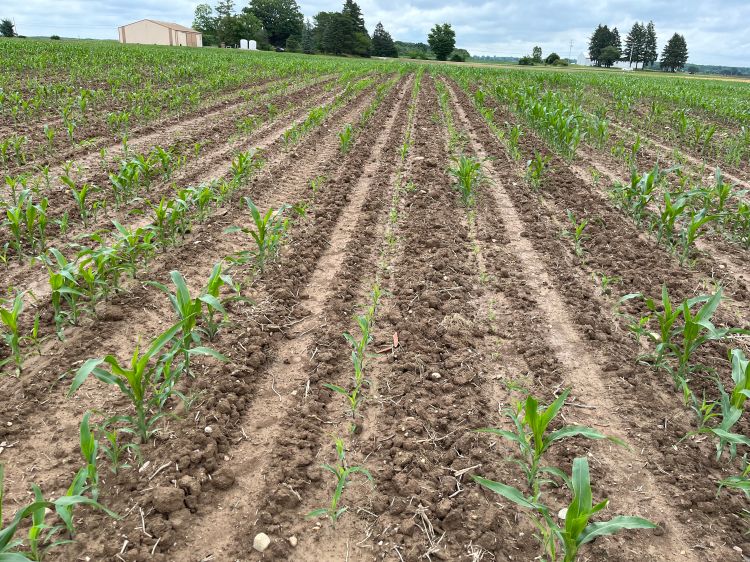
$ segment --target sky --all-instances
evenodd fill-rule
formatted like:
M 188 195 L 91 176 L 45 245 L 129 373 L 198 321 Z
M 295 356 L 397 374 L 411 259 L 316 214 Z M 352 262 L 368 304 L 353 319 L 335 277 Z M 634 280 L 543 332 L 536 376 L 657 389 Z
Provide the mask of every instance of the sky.
M 587 50 L 588 38 L 599 23 L 617 27 L 623 39 L 635 21 L 654 20 L 657 32 L 659 53 L 672 33 L 678 32 L 686 37 L 691 63 L 750 67 L 750 0 L 504 0 L 500 1 L 462 0 L 447 2 L 419 0 L 360 0 L 369 32 L 380 21 L 396 40 L 424 43 L 431 27 L 436 23 L 451 23 L 456 32 L 457 47 L 464 48 L 474 55 L 521 56 L 530 53 L 535 44 L 541 46 L 545 56 L 553 51 L 564 57 L 570 55 L 574 58 Z M 117 39 L 117 26 L 144 18 L 151 18 L 191 25 L 195 6 L 201 2 L 194 0 L 129 0 L 117 2 L 110 0 L 13 0 L 0 3 L 0 18 L 13 18 L 19 34 L 32 35 Z M 316 12 L 339 10 L 344 0 L 297 0 L 304 15 L 311 18 Z M 238 10 L 244 6 L 243 0 L 236 0 Z

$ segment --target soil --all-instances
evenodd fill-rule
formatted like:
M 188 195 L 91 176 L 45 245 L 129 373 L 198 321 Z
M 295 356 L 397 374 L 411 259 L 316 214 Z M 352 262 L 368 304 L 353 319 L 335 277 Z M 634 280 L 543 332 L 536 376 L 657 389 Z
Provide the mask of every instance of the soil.
M 510 428 L 505 410 L 530 393 L 546 405 L 567 388 L 572 390 L 556 424 L 588 425 L 627 444 L 571 438 L 552 445 L 544 461 L 569 473 L 573 458 L 588 457 L 595 500 L 611 499 L 605 515 L 638 515 L 658 523 L 658 529 L 626 531 L 584 546 L 580 558 L 629 562 L 743 560 L 750 552 L 742 494 L 724 490 L 717 498 L 717 481 L 740 471 L 739 462 L 716 462 L 713 443 L 703 434 L 682 439 L 697 427 L 667 375 L 638 360 L 645 348 L 630 335 L 628 318 L 645 312 L 642 299 L 618 305 L 619 296 L 634 292 L 656 297 L 665 283 L 674 302 L 693 297 L 721 281 L 727 298 L 713 319 L 717 325 L 749 326 L 750 300 L 747 273 L 742 267 L 720 267 L 741 256 L 737 248 L 709 246 L 693 266 L 683 266 L 614 205 L 586 170 L 593 165 L 616 178 L 622 172 L 604 158 L 571 163 L 554 155 L 539 191 L 524 182 L 524 162 L 536 152 L 551 152 L 526 126 L 514 161 L 463 90 L 447 76 L 408 73 L 377 78 L 376 84 L 349 98 L 294 146 L 285 146 L 282 134 L 307 116 L 311 108 L 334 99 L 341 89 L 325 90 L 326 78 L 296 88 L 254 104 L 230 103 L 199 116 L 207 145 L 168 181 L 156 180 L 142 196 L 156 201 L 180 186 L 226 177 L 236 151 L 262 148 L 264 167 L 186 234 L 182 242 L 160 253 L 116 294 L 59 341 L 51 336 L 26 361 L 20 376 L 0 376 L 0 460 L 5 466 L 6 514 L 29 500 L 32 481 L 52 497 L 63 493 L 81 464 L 77 426 L 87 410 L 98 419 L 132 408 L 116 389 L 93 379 L 68 398 L 71 375 L 87 359 L 112 353 L 124 361 L 139 341 L 146 342 L 177 320 L 166 296 L 147 281 L 169 284 L 170 271 L 180 270 L 192 291 L 202 288 L 215 263 L 250 246 L 249 235 L 226 230 L 250 224 L 243 198 L 250 197 L 261 210 L 304 202 L 306 215 L 293 217 L 278 257 L 259 275 L 250 263 L 229 268 L 233 279 L 243 281 L 242 299 L 227 304 L 227 323 L 209 344 L 229 361 L 197 356 L 178 388 L 191 404 L 172 398 L 153 438 L 141 446 L 142 460 L 113 474 L 100 454 L 100 501 L 122 517 L 115 520 L 91 508 L 78 509 L 76 541 L 50 552 L 48 560 L 204 561 L 263 560 L 535 560 L 542 554 L 525 511 L 474 483 L 471 476 L 482 476 L 525 489 L 523 474 L 508 458 L 515 453 L 509 441 L 473 430 L 488 427 Z M 364 400 L 354 418 L 341 395 L 323 385 L 351 385 L 353 356 L 343 333 L 359 334 L 355 317 L 368 307 L 374 286 L 381 290 L 365 370 Z M 483 161 L 484 180 L 473 207 L 463 206 L 448 168 L 457 152 L 438 102 L 438 87 L 447 87 L 452 122 L 464 140 L 460 150 Z M 27 307 L 40 315 L 43 334 L 53 333 L 46 267 L 10 263 L 2 287 L 33 286 L 36 300 Z M 353 474 L 340 502 L 347 510 L 336 523 L 307 514 L 328 505 L 336 483 L 322 463 L 336 464 L 335 437 L 343 438 L 347 464 L 369 471 Z M 114 208 L 88 228 L 76 222 L 67 234 L 53 233 L 53 244 L 65 246 L 90 228 L 104 229 L 111 220 L 138 226 L 148 220 Z M 161 137 L 152 131 L 131 139 L 138 150 L 197 141 L 179 121 Z M 697 359 L 728 377 L 726 353 L 741 342 L 713 342 L 700 349 Z M 569 213 L 590 219 L 581 256 L 565 234 Z M 81 156 L 80 181 L 106 182 L 95 151 Z M 569 498 L 564 489 L 547 487 L 542 498 L 558 512 Z M 252 113 L 263 123 L 249 134 L 235 136 L 236 121 Z M 365 125 L 359 120 L 386 79 L 391 86 Z M 355 143 L 342 154 L 339 132 L 354 123 Z M 506 108 L 495 105 L 495 122 L 524 125 Z M 694 391 L 716 392 L 714 382 L 697 376 Z M 607 293 L 600 284 L 602 274 L 618 279 Z M 282 110 L 273 116 L 262 112 L 270 99 Z M 269 537 L 268 547 L 258 551 L 260 533 Z

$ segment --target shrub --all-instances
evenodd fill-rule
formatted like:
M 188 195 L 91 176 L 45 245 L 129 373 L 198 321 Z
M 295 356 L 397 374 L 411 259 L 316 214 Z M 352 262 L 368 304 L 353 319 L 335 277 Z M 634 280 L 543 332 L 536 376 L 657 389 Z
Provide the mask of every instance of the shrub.
M 554 66 L 568 66 L 569 64 L 569 62 L 567 60 L 560 58 L 556 60 L 552 63 L 553 65 Z
M 60 36 L 58 35 L 53 35 L 49 38 L 52 40 L 61 40 Z
M 560 60 L 560 56 L 556 53 L 552 52 L 545 60 L 545 63 L 549 65 L 555 64 L 556 61 Z
M 534 62 L 533 58 L 529 56 L 524 56 L 519 59 L 518 64 L 520 65 L 533 66 Z

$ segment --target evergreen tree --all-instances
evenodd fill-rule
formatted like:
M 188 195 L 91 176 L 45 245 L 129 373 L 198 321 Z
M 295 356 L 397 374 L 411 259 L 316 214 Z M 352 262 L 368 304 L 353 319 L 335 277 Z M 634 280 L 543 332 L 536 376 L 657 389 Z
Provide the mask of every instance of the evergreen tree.
M 660 62 L 663 69 L 673 72 L 683 68 L 688 59 L 688 51 L 686 41 L 684 36 L 675 33 L 665 46 L 662 53 Z
M 629 61 L 630 65 L 634 62 L 637 70 L 639 62 L 645 61 L 646 43 L 646 28 L 640 22 L 635 22 L 632 27 L 630 32 L 627 37 L 625 43 L 625 48 L 623 54 L 623 60 Z
M 351 18 L 341 13 L 334 12 L 329 14 L 328 20 L 325 28 L 322 34 L 321 43 L 322 51 L 338 55 L 352 52 L 355 46 L 355 24 Z
M 389 57 L 398 57 L 398 53 L 392 38 L 390 34 L 384 29 L 383 25 L 379 22 L 374 30 L 372 38 L 372 56 Z
M 351 18 L 354 23 L 355 29 L 358 32 L 367 34 L 367 32 L 361 10 L 357 3 L 352 0 L 346 0 L 341 13 Z
M 620 35 L 618 30 L 615 26 L 611 33 L 611 39 L 610 46 L 615 47 L 620 55 L 622 52 L 622 44 Z M 620 56 L 618 55 L 618 61 Z
M 646 34 L 643 60 L 645 65 L 651 66 L 658 60 L 657 39 L 655 28 L 653 21 L 650 21 L 646 27 Z
M 0 23 L 0 36 L 7 37 L 16 37 L 17 35 L 15 32 L 14 26 L 12 21 L 7 19 L 3 19 Z
M 306 54 L 313 54 L 315 51 L 315 46 L 314 31 L 313 27 L 311 23 L 308 18 L 303 25 L 301 40 L 301 45 L 302 51 Z
M 442 24 L 444 25 L 437 24 L 433 27 L 428 36 L 428 44 L 438 60 L 445 61 L 455 48 L 455 32 L 449 23 Z
M 589 46 L 589 56 L 591 60 L 595 62 L 597 66 L 601 66 L 601 51 L 605 48 L 612 45 L 615 39 L 612 32 L 609 30 L 608 26 L 599 24 L 593 35 L 591 36 Z

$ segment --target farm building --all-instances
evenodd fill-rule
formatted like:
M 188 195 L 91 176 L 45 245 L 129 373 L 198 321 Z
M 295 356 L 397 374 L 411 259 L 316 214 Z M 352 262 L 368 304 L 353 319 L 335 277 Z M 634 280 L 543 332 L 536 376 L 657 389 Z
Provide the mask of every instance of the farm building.
M 178 24 L 149 19 L 144 19 L 133 23 L 127 24 L 118 28 L 119 42 L 124 43 L 130 43 L 139 44 L 202 47 L 202 33 Z

